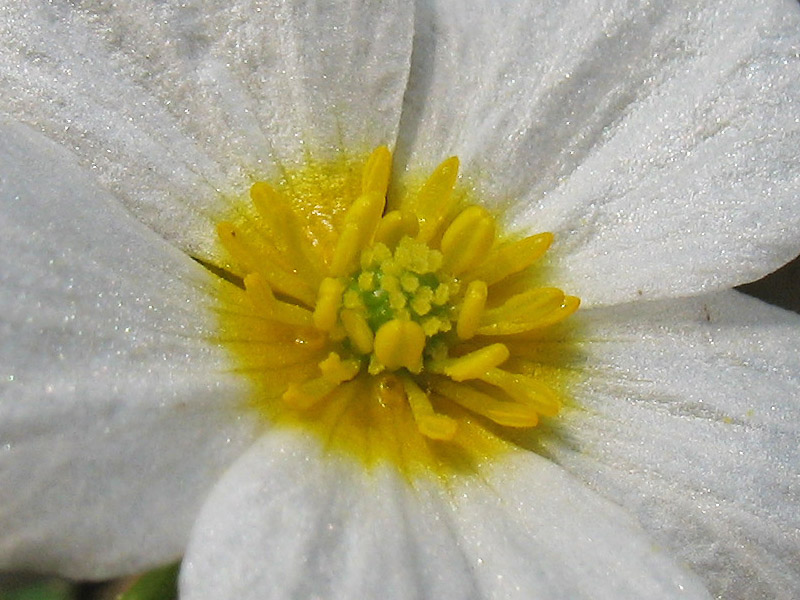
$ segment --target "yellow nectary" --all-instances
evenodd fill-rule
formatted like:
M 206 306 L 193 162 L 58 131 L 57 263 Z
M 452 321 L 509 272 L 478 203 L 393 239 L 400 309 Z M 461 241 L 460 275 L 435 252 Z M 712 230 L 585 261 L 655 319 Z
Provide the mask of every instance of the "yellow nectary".
M 361 165 L 357 161 L 312 165 L 275 187 L 261 181 L 253 185 L 250 195 L 257 214 L 219 223 L 218 236 L 244 281 L 245 294 L 226 285 L 220 304 L 223 339 L 258 388 L 256 404 L 276 422 L 305 427 L 320 434 L 328 446 L 346 450 L 370 464 L 387 459 L 409 473 L 422 467 L 441 472 L 443 465 L 478 461 L 502 445 L 496 429 L 536 427 L 540 416 L 555 416 L 563 403 L 556 390 L 534 374 L 536 367 L 518 342 L 521 334 L 537 333 L 564 320 L 578 308 L 579 300 L 553 287 L 520 287 L 521 276 L 548 249 L 553 236 L 546 232 L 510 242 L 498 236 L 495 218 L 481 206 L 467 204 L 454 193 L 458 171 L 458 158 L 445 160 L 415 193 L 399 201 L 397 210 L 385 212 L 392 154 L 381 146 Z

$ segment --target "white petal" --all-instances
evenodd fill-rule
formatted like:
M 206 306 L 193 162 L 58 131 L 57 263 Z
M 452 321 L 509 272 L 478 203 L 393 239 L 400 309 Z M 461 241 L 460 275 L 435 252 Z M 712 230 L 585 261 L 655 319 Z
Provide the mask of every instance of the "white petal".
M 322 456 L 316 444 L 291 432 L 271 433 L 240 459 L 218 484 L 201 513 L 183 564 L 181 599 L 188 600 L 219 598 L 261 599 L 274 598 L 398 598 L 468 598 L 476 596 L 469 583 L 468 567 L 446 522 L 422 509 L 405 483 L 393 472 L 385 471 L 372 478 L 348 460 Z
M 50 137 L 71 148 L 140 219 L 183 248 L 207 257 L 214 254 L 207 235 L 232 198 L 245 195 L 254 177 L 278 176 L 278 167 L 308 156 L 323 158 L 335 153 L 368 151 L 381 143 L 393 144 L 408 72 L 412 27 L 410 2 L 360 4 L 352 0 L 319 3 L 310 1 L 206 1 L 143 3 L 80 3 L 33 2 L 2 2 L 0 62 L 1 109 L 42 129 Z
M 253 424 L 239 415 L 246 389 L 229 374 L 225 356 L 212 341 L 214 320 L 209 308 L 210 275 L 138 222 L 99 189 L 64 151 L 21 125 L 0 125 L 0 334 L 0 568 L 47 570 L 78 577 L 103 577 L 142 569 L 180 557 L 199 505 L 216 478 L 253 438 Z
M 663 556 L 620 510 L 541 457 L 524 454 L 488 475 L 488 481 L 472 478 L 445 488 L 434 482 L 422 483 L 415 489 L 389 469 L 370 474 L 348 460 L 321 454 L 317 444 L 291 432 L 273 431 L 230 469 L 211 495 L 200 516 L 184 561 L 181 597 L 185 600 L 220 598 L 396 598 L 400 599 L 453 598 L 542 598 L 706 598 L 705 590 Z
M 800 253 L 797 231 L 800 226 L 800 167 L 795 154 L 800 142 L 800 59 L 800 10 L 794 1 L 705 0 L 699 3 L 649 3 L 609 0 L 603 2 L 535 3 L 482 3 L 455 10 L 446 2 L 434 2 L 418 12 L 414 55 L 398 145 L 399 162 L 426 168 L 452 153 L 461 155 L 464 173 L 489 202 L 510 207 L 511 228 L 556 232 L 554 251 L 561 284 L 589 304 L 617 302 L 642 295 L 652 298 L 723 288 L 762 276 Z
M 676 564 L 664 548 L 657 545 L 617 506 L 603 499 L 559 467 L 532 452 L 520 452 L 481 473 L 484 480 L 468 480 L 452 492 L 456 527 L 462 531 L 462 548 L 476 563 L 475 575 L 487 598 L 583 598 L 615 600 L 621 598 L 708 598 L 708 594 L 697 578 Z
M 585 327 L 589 340 L 579 348 L 587 378 L 576 392 L 579 409 L 563 415 L 555 434 L 545 440 L 545 447 L 562 466 L 582 477 L 595 489 L 633 511 L 660 542 L 686 560 L 720 598 L 745 600 L 800 597 L 800 394 L 800 317 L 731 291 L 683 302 L 666 301 L 587 311 Z

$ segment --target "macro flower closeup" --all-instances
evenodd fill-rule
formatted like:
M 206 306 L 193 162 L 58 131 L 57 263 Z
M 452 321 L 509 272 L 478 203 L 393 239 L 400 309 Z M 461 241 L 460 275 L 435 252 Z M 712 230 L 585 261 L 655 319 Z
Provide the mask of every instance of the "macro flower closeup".
M 182 600 L 292 598 L 666 598 L 785 599 L 800 597 L 800 317 L 731 290 L 770 273 L 800 254 L 800 4 L 789 0 L 493 2 L 312 0 L 138 2 L 0 0 L 0 558 L 0 568 L 95 580 L 137 573 L 181 559 Z

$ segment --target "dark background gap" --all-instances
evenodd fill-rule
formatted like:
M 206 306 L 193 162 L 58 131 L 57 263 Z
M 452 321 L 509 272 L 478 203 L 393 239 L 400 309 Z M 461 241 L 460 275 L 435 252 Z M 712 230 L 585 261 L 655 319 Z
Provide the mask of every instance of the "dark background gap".
M 760 280 L 740 286 L 736 289 L 742 292 L 783 308 L 800 313 L 800 255 L 793 260 L 776 271 Z

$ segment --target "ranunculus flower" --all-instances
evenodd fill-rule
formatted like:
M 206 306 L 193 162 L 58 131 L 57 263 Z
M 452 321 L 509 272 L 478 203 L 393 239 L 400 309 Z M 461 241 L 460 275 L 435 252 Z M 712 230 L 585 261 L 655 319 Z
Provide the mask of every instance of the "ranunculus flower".
M 728 290 L 770 272 L 800 252 L 800 9 L 794 1 L 706 1 L 685 4 L 629 2 L 206 2 L 112 3 L 5 1 L 0 12 L 0 477 L 0 565 L 95 579 L 140 571 L 184 556 L 181 598 L 791 598 L 800 595 L 800 318 Z

